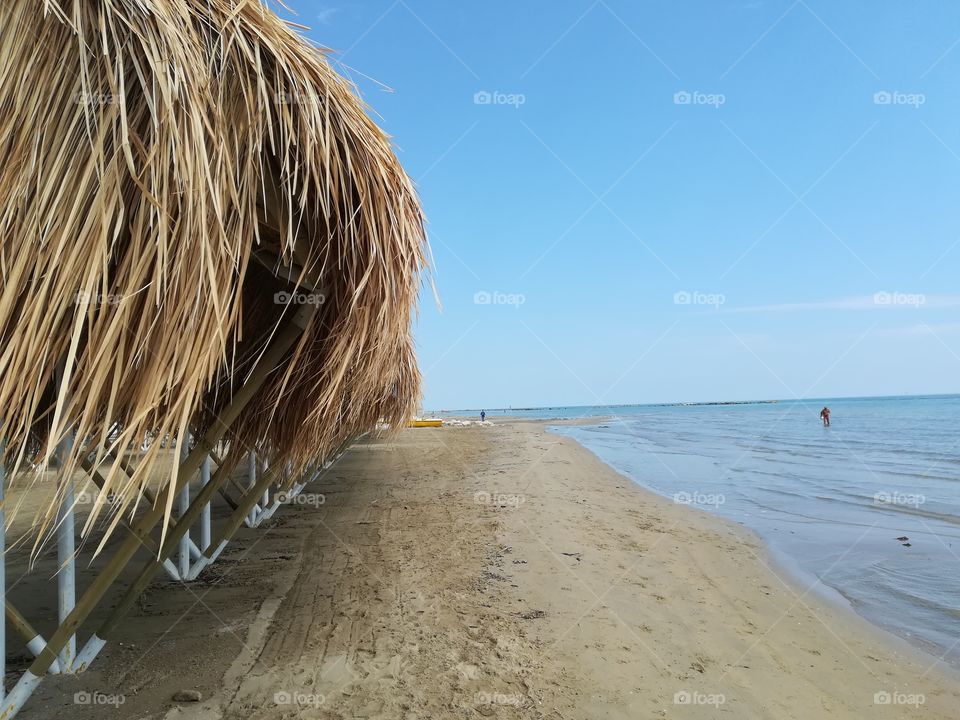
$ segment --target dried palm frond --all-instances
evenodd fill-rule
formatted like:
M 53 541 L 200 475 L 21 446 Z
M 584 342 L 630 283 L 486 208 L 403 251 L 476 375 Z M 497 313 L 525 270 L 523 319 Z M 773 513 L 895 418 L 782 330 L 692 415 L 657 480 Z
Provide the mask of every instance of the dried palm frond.
M 0 430 L 8 465 L 45 467 L 64 437 L 77 438 L 61 464 L 61 483 L 87 454 L 100 467 L 108 452 L 139 446 L 144 437 L 179 437 L 203 431 L 229 402 L 275 333 L 302 301 L 318 306 L 301 338 L 227 435 L 232 454 L 255 448 L 272 462 L 291 463 L 294 472 L 323 457 L 382 418 L 399 427 L 419 402 L 420 379 L 411 347 L 410 322 L 425 261 L 425 239 L 419 199 L 384 133 L 370 120 L 351 86 L 332 69 L 325 56 L 257 0 L 6 0 L 0 4 L 0 158 Z M 83 531 L 107 515 L 110 532 L 146 483 L 162 451 L 156 441 L 143 453 L 131 483 L 115 464 L 103 465 L 106 482 L 100 496 L 117 495 L 109 510 L 98 501 Z M 50 533 L 59 495 L 31 521 L 40 539 Z M 159 499 L 171 508 L 176 467 Z

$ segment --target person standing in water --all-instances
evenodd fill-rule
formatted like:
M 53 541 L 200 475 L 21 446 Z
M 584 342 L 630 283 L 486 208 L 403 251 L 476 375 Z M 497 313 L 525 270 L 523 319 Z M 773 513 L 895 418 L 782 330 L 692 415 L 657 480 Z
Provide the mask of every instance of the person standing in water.
M 481 411 L 480 415 L 481 419 L 481 422 L 484 422 L 485 420 L 486 415 L 485 411 Z
M 830 426 L 830 411 L 829 407 L 825 406 L 820 413 L 820 417 L 823 423 L 824 428 Z

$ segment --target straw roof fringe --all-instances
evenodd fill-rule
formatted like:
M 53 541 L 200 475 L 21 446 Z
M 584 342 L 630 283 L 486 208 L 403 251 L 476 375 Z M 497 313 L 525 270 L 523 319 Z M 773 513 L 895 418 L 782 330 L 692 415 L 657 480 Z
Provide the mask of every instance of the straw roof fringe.
M 95 467 L 104 463 L 106 451 L 138 446 L 148 433 L 155 437 L 202 433 L 229 402 L 278 328 L 304 302 L 317 308 L 303 335 L 227 436 L 233 455 L 254 447 L 273 463 L 291 463 L 295 473 L 383 419 L 399 427 L 419 403 L 420 382 L 409 327 L 425 261 L 425 239 L 420 204 L 384 133 L 370 120 L 351 86 L 335 73 L 325 56 L 257 0 L 7 0 L 0 4 L 0 272 L 0 430 L 9 467 L 46 466 L 62 439 L 75 434 L 76 442 L 64 459 L 61 479 L 92 451 Z M 115 465 L 102 465 L 107 483 L 83 531 L 108 518 L 112 530 L 156 469 L 161 450 L 157 441 L 143 453 L 131 482 Z M 39 538 L 50 534 L 57 498 L 32 519 Z M 169 513 L 173 492 L 160 493 Z M 118 496 L 109 507 L 102 503 L 108 492 Z

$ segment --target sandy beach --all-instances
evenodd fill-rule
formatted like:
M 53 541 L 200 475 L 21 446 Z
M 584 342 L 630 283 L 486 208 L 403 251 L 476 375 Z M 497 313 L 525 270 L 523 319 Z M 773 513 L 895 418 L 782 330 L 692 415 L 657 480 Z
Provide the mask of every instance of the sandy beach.
M 564 718 L 954 718 L 960 703 L 960 684 L 950 670 L 794 582 L 771 563 L 760 543 L 737 525 L 653 495 L 620 476 L 572 440 L 548 434 L 540 422 L 498 420 L 494 425 L 405 430 L 396 440 L 364 440 L 262 529 L 242 531 L 227 555 L 192 586 L 158 580 L 124 624 L 120 638 L 84 676 L 52 678 L 23 712 L 23 718 L 170 718 Z M 76 693 L 103 693 L 114 705 L 76 704 Z M 182 690 L 199 691 L 201 702 L 174 702 L 171 698 Z M 33 593 L 29 580 L 16 589 L 26 607 Z

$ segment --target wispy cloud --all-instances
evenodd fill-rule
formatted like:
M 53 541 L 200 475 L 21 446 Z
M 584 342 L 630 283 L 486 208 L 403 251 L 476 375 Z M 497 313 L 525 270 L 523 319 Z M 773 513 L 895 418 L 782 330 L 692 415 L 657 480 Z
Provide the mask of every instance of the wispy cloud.
M 960 295 L 933 295 L 895 291 L 880 291 L 871 295 L 813 301 L 736 307 L 725 307 L 719 312 L 731 314 L 745 314 L 832 311 L 866 311 L 916 309 L 936 309 L 960 307 Z
M 922 323 L 906 326 L 882 329 L 877 331 L 879 335 L 902 337 L 933 336 L 937 337 L 955 335 L 960 334 L 960 322 L 950 322 L 932 324 Z
M 316 18 L 319 23 L 326 25 L 330 24 L 333 17 L 340 9 L 333 7 L 326 7 L 324 8 L 320 8 L 317 12 Z

